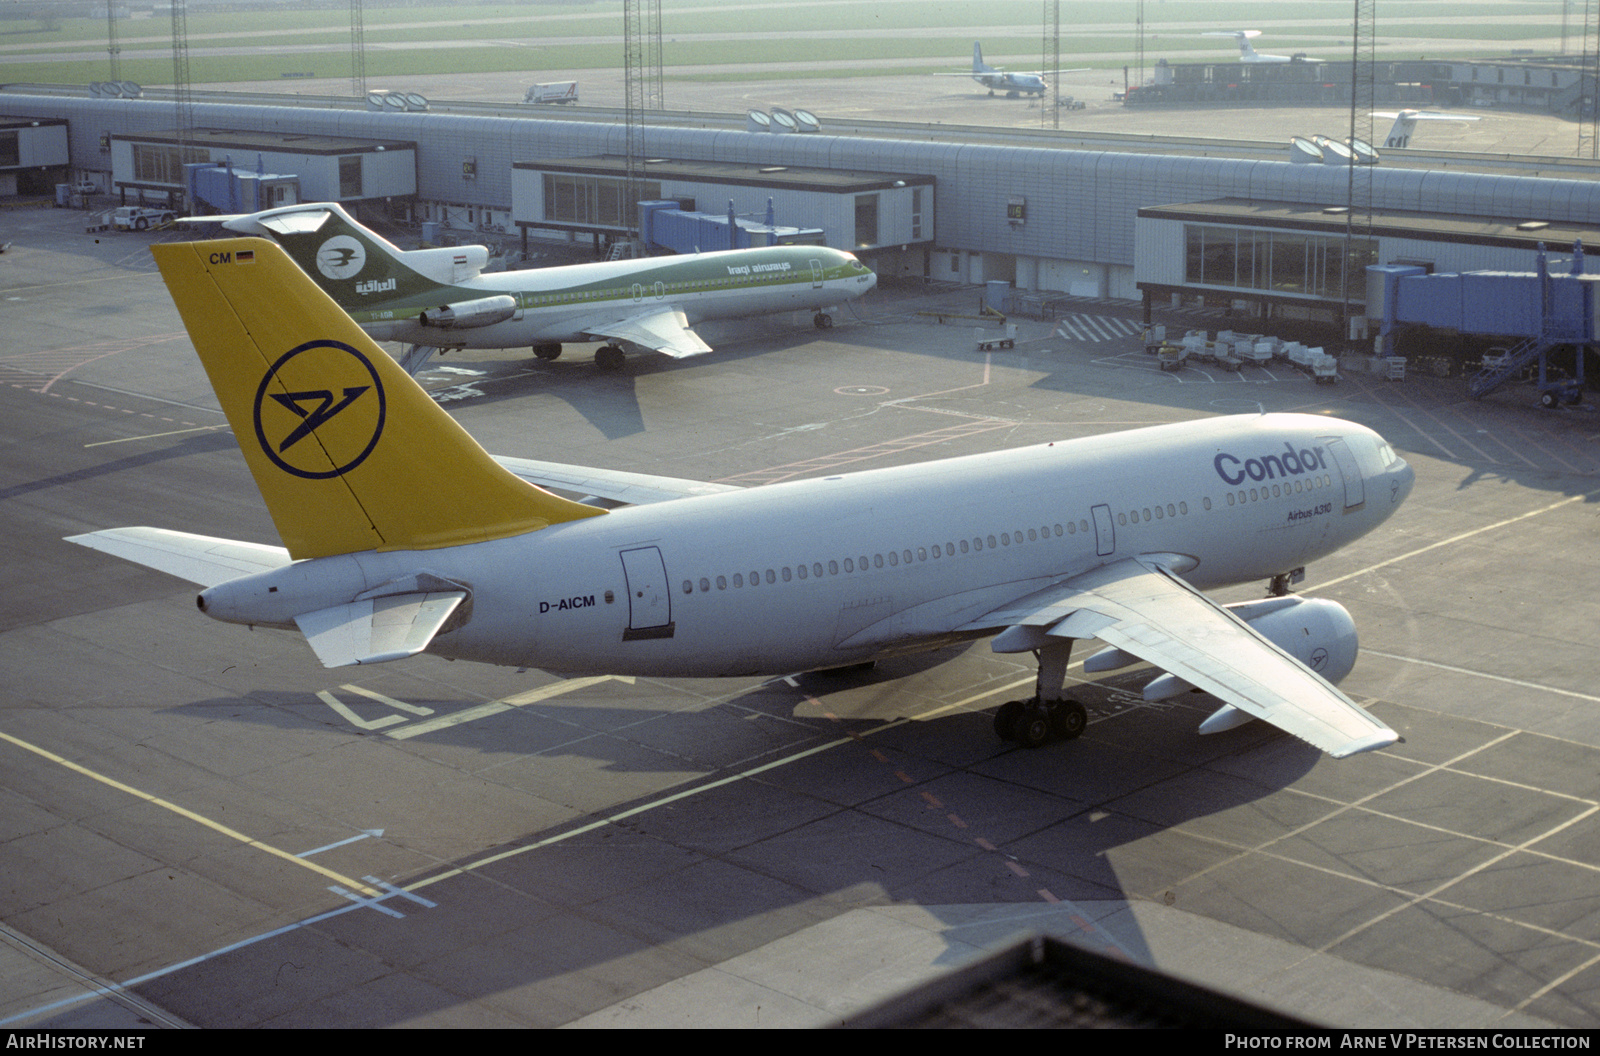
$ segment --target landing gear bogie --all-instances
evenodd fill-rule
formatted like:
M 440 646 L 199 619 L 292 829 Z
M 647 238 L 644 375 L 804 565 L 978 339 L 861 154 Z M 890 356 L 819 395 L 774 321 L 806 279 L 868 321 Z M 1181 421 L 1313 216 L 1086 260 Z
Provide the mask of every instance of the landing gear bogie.
M 997 710 L 994 721 L 995 733 L 1003 740 L 1013 741 L 1023 747 L 1036 748 L 1056 740 L 1071 740 L 1081 736 L 1087 724 L 1087 714 L 1083 706 L 1075 700 L 1062 699 L 1042 703 L 1036 700 L 1007 702 Z
M 625 355 L 622 349 L 615 345 L 605 345 L 597 349 L 595 355 L 595 363 L 597 368 L 602 371 L 609 372 L 619 370 L 625 362 Z
M 1010 741 L 1014 739 L 1014 730 L 1017 722 L 1025 712 L 1026 704 L 1022 701 L 1009 701 L 1001 706 L 997 711 L 994 720 L 994 733 L 1002 740 Z
M 1073 740 L 1082 735 L 1087 725 L 1087 710 L 1077 701 L 1066 699 L 1052 702 L 1049 712 L 1051 731 L 1056 738 L 1062 740 Z

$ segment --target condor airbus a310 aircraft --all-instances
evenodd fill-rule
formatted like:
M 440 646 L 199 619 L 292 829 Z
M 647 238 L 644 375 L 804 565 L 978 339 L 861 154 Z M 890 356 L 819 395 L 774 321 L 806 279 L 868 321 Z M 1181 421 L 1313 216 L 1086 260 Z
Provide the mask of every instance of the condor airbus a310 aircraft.
M 620 368 L 628 345 L 682 358 L 712 351 L 691 327 L 704 320 L 750 317 L 794 310 L 812 310 L 817 327 L 832 325 L 828 308 L 862 296 L 876 285 L 876 275 L 852 254 L 820 246 L 778 246 L 482 274 L 489 252 L 481 245 L 404 251 L 358 223 L 338 203 L 305 203 L 245 215 L 190 218 L 278 241 L 302 269 L 374 338 L 413 345 L 402 364 L 414 374 L 437 349 L 491 349 L 529 347 L 542 359 L 557 359 L 565 342 L 607 341 L 595 354 L 600 369 Z
M 1215 418 L 919 464 L 746 489 L 489 456 L 270 241 L 247 239 L 153 246 L 154 254 L 282 538 L 281 547 L 148 527 L 97 531 L 69 540 L 199 583 L 198 608 L 218 621 L 299 630 L 326 666 L 386 662 L 418 653 L 559 672 L 681 676 L 752 676 L 837 667 L 993 635 L 994 650 L 1038 656 L 1036 695 L 998 708 L 996 732 L 1028 746 L 1083 732 L 1086 711 L 1062 693 L 1074 640 L 1097 638 L 1109 646 L 1088 658 L 1085 671 L 1110 670 L 1143 660 L 1165 671 L 1144 692 L 1153 699 L 1200 687 L 1220 701 L 1203 733 L 1259 717 L 1338 757 L 1391 744 L 1397 735 L 1333 687 L 1354 663 L 1358 641 L 1350 617 L 1336 602 L 1285 595 L 1223 607 L 1200 590 L 1253 580 L 1277 582 L 1384 523 L 1410 493 L 1413 471 L 1376 432 L 1349 421 L 1291 413 Z M 529 482 L 633 504 L 609 509 L 560 497 Z

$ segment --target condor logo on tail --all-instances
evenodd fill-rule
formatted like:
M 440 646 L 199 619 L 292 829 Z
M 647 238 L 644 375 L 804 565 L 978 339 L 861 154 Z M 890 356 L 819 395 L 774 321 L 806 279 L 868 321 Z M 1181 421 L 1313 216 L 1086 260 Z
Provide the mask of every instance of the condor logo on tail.
M 326 479 L 343 475 L 361 464 L 375 448 L 383 431 L 387 400 L 375 367 L 364 355 L 347 344 L 325 340 L 305 343 L 282 356 L 261 380 L 254 403 L 254 426 L 260 448 L 275 465 L 292 475 L 308 479 Z M 318 443 L 302 443 L 313 435 Z

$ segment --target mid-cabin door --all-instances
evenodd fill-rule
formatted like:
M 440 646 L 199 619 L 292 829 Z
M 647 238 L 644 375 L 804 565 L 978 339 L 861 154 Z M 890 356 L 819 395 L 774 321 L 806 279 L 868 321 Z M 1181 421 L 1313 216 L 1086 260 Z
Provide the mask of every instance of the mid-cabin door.
M 1108 505 L 1102 504 L 1091 507 L 1096 536 L 1098 556 L 1109 556 L 1113 554 L 1115 549 L 1114 526 L 1110 509 Z
M 651 546 L 622 551 L 621 556 L 628 591 L 629 623 L 623 637 L 624 641 L 641 639 L 673 637 L 674 629 L 671 614 L 671 597 L 663 558 L 658 547 Z

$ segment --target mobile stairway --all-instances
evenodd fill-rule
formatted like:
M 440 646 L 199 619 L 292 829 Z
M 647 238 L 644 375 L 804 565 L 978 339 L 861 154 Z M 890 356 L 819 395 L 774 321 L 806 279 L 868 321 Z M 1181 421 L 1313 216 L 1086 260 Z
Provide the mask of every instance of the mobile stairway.
M 1469 396 L 1479 400 L 1509 380 L 1520 378 L 1528 367 L 1537 362 L 1537 386 L 1542 407 L 1554 409 L 1565 403 L 1575 405 L 1581 401 L 1584 381 L 1584 352 L 1596 339 L 1593 284 L 1583 283 L 1577 289 L 1578 296 L 1557 296 L 1553 288 L 1542 243 L 1537 257 L 1540 297 L 1539 332 L 1500 354 L 1485 357 L 1482 369 L 1469 380 Z M 1575 349 L 1573 376 L 1549 367 L 1549 352 L 1568 344 Z M 1584 263 L 1581 242 L 1574 245 L 1571 276 L 1582 276 Z

